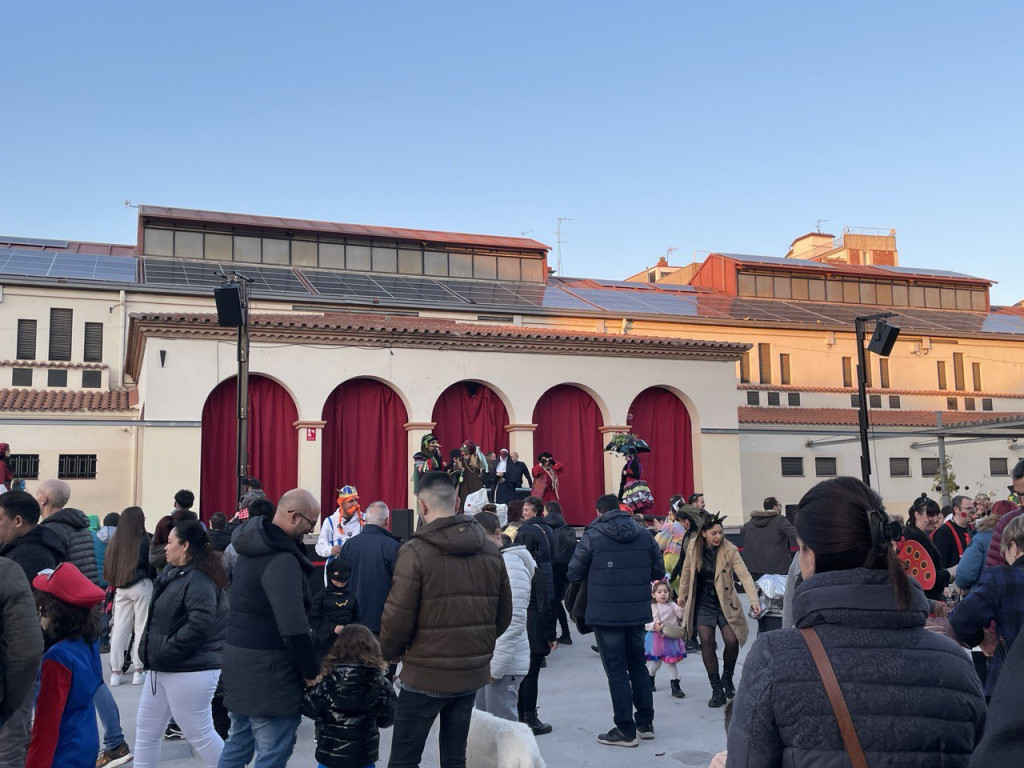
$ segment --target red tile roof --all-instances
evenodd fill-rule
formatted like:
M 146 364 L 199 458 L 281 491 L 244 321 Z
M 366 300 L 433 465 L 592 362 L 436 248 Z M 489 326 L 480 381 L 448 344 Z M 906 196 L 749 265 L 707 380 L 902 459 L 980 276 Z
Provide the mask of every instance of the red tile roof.
M 140 205 L 139 210 L 140 217 L 146 217 L 190 221 L 228 226 L 234 225 L 303 231 L 310 232 L 435 243 L 470 245 L 521 250 L 548 251 L 549 246 L 529 238 L 509 237 L 403 228 L 327 222 L 266 216 L 174 208 L 158 206 Z
M 844 426 L 856 426 L 858 422 L 858 410 L 853 408 L 816 408 L 739 406 L 738 411 L 739 423 L 754 424 Z M 936 412 L 917 410 L 871 410 L 870 423 L 874 426 L 917 427 L 936 427 Z M 943 426 L 991 425 L 1023 418 L 1024 413 L 1004 412 L 987 417 L 975 412 L 943 411 Z
M 129 391 L 125 389 L 105 390 L 41 390 L 22 388 L 0 389 L 0 411 L 49 412 L 127 412 L 131 410 Z

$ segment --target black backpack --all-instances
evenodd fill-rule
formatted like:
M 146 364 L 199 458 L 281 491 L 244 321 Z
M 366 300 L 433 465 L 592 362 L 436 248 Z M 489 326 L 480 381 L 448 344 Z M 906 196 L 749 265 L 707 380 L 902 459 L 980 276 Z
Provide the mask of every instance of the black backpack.
M 553 556 L 553 560 L 556 564 L 567 565 L 571 560 L 577 545 L 577 541 L 575 529 L 568 525 L 563 525 L 555 530 L 555 540 L 556 544 Z

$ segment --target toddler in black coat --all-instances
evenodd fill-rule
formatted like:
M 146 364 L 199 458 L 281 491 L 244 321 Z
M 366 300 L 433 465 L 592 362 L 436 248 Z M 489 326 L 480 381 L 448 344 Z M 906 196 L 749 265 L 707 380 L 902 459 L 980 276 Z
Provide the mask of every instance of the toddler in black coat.
M 310 620 L 314 645 L 319 660 L 323 660 L 334 644 L 341 627 L 351 624 L 354 616 L 355 600 L 349 589 L 350 567 L 342 558 L 335 558 L 327 564 L 328 585 L 314 596 L 310 613 Z
M 381 655 L 379 643 L 370 631 L 362 625 L 354 624 L 343 627 L 323 663 L 321 674 L 313 686 L 306 689 L 302 707 L 303 714 L 315 721 L 316 757 L 321 768 L 363 768 L 375 764 L 379 751 L 379 728 L 393 725 L 396 696 L 393 685 L 383 676 L 387 666 Z

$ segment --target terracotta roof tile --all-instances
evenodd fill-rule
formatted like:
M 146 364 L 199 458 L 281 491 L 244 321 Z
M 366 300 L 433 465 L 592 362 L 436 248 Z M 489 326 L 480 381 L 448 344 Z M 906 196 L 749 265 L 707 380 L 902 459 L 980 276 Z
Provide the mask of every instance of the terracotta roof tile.
M 23 388 L 0 389 L 0 411 L 45 412 L 130 412 L 129 393 L 127 389 L 103 390 L 68 390 L 64 389 L 42 390 Z
M 497 325 L 459 322 L 449 319 L 364 314 L 328 313 L 322 315 L 261 313 L 251 315 L 250 328 L 254 330 L 282 328 L 363 331 L 388 331 L 484 338 L 550 340 L 592 340 L 611 341 L 629 344 L 674 347 L 685 347 L 741 353 L 749 348 L 750 344 L 631 334 L 625 335 L 540 327 Z M 140 314 L 132 314 L 133 319 L 143 322 L 170 322 L 191 326 L 217 326 L 217 316 L 213 314 L 185 313 L 181 314 Z
M 756 424 L 842 426 L 856 426 L 858 422 L 858 410 L 854 408 L 805 408 L 740 406 L 738 410 L 739 423 Z M 874 426 L 917 427 L 936 427 L 936 412 L 917 410 L 871 410 L 870 423 Z M 962 426 L 970 424 L 995 424 L 1024 417 L 1024 413 L 1004 412 L 987 417 L 975 412 L 943 411 L 943 426 Z

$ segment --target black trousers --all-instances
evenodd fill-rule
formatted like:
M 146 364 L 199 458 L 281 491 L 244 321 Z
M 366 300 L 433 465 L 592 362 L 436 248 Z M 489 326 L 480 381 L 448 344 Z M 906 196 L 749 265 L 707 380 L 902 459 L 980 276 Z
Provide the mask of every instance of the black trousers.
M 525 714 L 533 714 L 537 711 L 538 692 L 539 688 L 538 683 L 541 665 L 545 658 L 544 654 L 531 653 L 529 671 L 520 684 L 518 703 L 518 715 L 521 722 Z
M 476 695 L 476 691 L 453 698 L 437 698 L 402 689 L 397 703 L 389 768 L 418 768 L 427 737 L 435 719 L 440 715 L 439 748 L 439 768 L 466 768 L 466 748 L 472 710 Z

